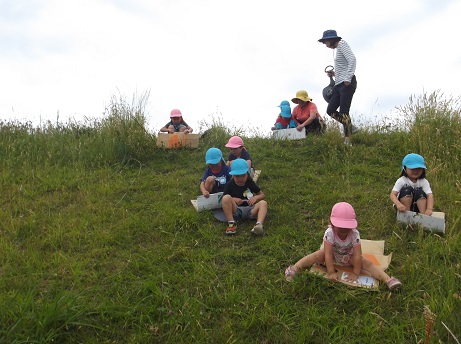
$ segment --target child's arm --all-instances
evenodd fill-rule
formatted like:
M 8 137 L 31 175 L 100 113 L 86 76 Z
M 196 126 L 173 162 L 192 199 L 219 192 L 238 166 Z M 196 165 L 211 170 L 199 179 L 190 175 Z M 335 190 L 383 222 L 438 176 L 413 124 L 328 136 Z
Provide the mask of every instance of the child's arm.
M 358 277 L 360 274 L 362 266 L 362 254 L 361 245 L 356 245 L 358 246 L 353 247 L 353 254 L 351 258 L 351 262 L 350 262 L 353 267 L 353 269 L 352 273 L 348 273 L 348 275 L 346 279 L 348 282 L 358 282 Z
M 333 252 L 331 244 L 324 242 L 325 263 L 325 264 L 327 268 L 327 278 L 334 281 L 337 281 L 337 274 L 333 264 L 334 263 Z
M 433 212 L 434 200 L 433 193 L 429 193 L 428 195 L 427 193 L 427 201 L 426 205 L 425 215 L 431 216 Z
M 395 204 L 398 210 L 404 212 L 406 211 L 406 207 L 398 200 L 398 192 L 396 191 L 392 191 L 390 195 L 390 197 L 391 201 Z
M 265 196 L 263 192 L 261 191 L 257 194 L 256 194 L 248 200 L 248 204 L 251 205 L 253 205 L 259 201 L 263 199 L 264 199 Z
M 203 180 L 200 184 L 200 189 L 202 193 L 202 195 L 206 198 L 208 198 L 210 194 L 208 190 L 205 187 L 205 183 Z
M 353 254 L 352 258 L 353 272 L 356 276 L 354 276 L 356 281 L 357 279 L 358 281 L 358 277 L 360 274 L 362 266 L 362 253 L 361 246 L 360 244 L 353 247 Z
M 252 165 L 252 161 L 250 160 L 245 160 L 247 161 L 249 172 L 251 169 Z

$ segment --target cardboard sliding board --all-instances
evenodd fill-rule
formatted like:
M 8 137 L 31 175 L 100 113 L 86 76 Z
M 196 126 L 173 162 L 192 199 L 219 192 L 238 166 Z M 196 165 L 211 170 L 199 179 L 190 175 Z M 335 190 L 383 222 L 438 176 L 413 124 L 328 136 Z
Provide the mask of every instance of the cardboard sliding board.
M 161 133 L 158 133 L 157 142 L 157 147 L 170 148 L 176 148 L 183 147 L 198 148 L 200 135 L 199 134 L 183 133 L 180 132 L 171 134 L 167 133 Z
M 392 256 L 392 252 L 388 255 L 384 255 L 384 249 L 385 241 L 378 241 L 361 239 L 362 255 L 370 260 L 381 269 L 386 270 L 391 262 Z M 361 270 L 358 283 L 353 283 L 346 280 L 348 273 L 353 271 L 353 267 L 347 267 L 335 264 L 334 266 L 337 273 L 338 281 L 349 286 L 373 289 L 377 289 L 379 286 L 379 281 L 371 276 L 369 272 L 365 270 Z M 327 270 L 325 265 L 321 264 L 315 264 L 311 267 L 310 272 L 327 278 Z M 323 242 L 320 247 L 323 248 Z
M 195 209 L 199 212 L 205 210 L 219 209 L 223 207 L 222 206 L 221 201 L 223 192 L 217 192 L 219 193 L 209 194 L 211 195 L 207 198 L 206 199 L 203 195 L 199 195 L 196 200 L 191 200 L 191 202 Z M 255 170 L 254 174 L 253 179 L 256 182 L 260 176 L 261 170 Z
M 441 212 L 435 212 L 430 216 L 410 211 L 402 212 L 397 210 L 397 221 L 403 224 L 410 225 L 414 225 L 421 226 L 424 230 L 444 234 L 446 228 L 445 213 Z
M 290 128 L 288 129 L 284 129 L 274 130 L 273 133 L 273 137 L 279 139 L 296 140 L 301 139 L 305 139 L 306 137 L 306 133 L 304 129 L 300 131 L 299 131 L 295 128 Z

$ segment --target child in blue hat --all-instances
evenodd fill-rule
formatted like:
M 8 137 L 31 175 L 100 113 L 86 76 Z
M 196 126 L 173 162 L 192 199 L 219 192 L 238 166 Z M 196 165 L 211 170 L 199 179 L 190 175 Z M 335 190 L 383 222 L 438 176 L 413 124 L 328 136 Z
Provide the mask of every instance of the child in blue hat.
M 272 130 L 277 130 L 290 128 L 294 128 L 298 127 L 296 122 L 292 116 L 290 104 L 287 100 L 283 100 L 279 106 L 278 106 L 281 110 L 280 114 L 278 116 L 274 125 L 271 129 Z
M 260 236 L 264 235 L 263 223 L 267 214 L 267 202 L 263 200 L 265 196 L 260 188 L 249 175 L 249 170 L 247 162 L 243 159 L 239 158 L 232 162 L 230 174 L 232 178 L 224 187 L 222 202 L 222 206 L 224 214 L 228 222 L 228 226 L 226 230 L 226 235 L 232 235 L 236 233 L 236 221 L 245 218 L 256 219 L 256 224 L 250 232 L 255 235 Z
M 200 184 L 200 189 L 204 197 L 207 198 L 209 197 L 210 193 L 222 192 L 226 183 L 231 180 L 230 169 L 225 163 L 221 150 L 213 147 L 207 150 L 205 159 L 208 167 L 205 171 L 204 175 Z
M 408 211 L 413 211 L 418 213 L 422 213 L 426 215 L 432 215 L 434 202 L 433 194 L 429 183 L 425 177 L 426 175 L 426 167 L 424 159 L 421 155 L 412 153 L 405 156 L 402 162 L 402 169 L 401 176 L 396 182 L 391 192 L 390 197 L 396 209 L 403 212 Z

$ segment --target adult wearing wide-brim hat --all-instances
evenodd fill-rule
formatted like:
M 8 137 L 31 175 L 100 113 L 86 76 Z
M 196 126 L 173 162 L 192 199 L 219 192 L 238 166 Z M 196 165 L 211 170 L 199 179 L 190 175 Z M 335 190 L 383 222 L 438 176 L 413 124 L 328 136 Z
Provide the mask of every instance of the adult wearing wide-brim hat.
M 292 114 L 293 119 L 296 121 L 298 131 L 306 130 L 306 134 L 311 133 L 321 133 L 323 130 L 323 121 L 315 103 L 312 102 L 312 98 L 309 97 L 308 92 L 304 90 L 300 90 L 292 100 L 293 103 L 297 104 L 295 108 L 293 109 Z
M 331 49 L 336 49 L 336 55 L 334 60 L 335 70 L 327 73 L 328 77 L 335 76 L 335 83 L 333 90 L 327 109 L 327 114 L 344 126 L 345 143 L 350 145 L 349 137 L 352 131 L 352 124 L 350 116 L 350 109 L 353 96 L 357 87 L 357 82 L 355 74 L 356 64 L 356 58 L 347 42 L 340 37 L 335 30 L 326 30 L 318 41 L 322 43 L 327 47 Z

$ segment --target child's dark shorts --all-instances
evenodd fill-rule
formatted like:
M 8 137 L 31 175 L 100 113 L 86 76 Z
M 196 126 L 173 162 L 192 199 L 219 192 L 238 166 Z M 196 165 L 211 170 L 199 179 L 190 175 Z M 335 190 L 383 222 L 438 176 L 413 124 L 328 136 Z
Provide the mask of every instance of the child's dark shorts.
M 254 205 L 252 206 L 238 206 L 237 209 L 236 213 L 233 214 L 234 219 L 235 221 L 239 221 L 245 219 L 251 219 L 255 218 L 251 215 L 251 211 L 254 207 Z
M 412 211 L 419 213 L 419 209 L 417 205 L 417 201 L 421 199 L 426 199 L 427 197 L 426 193 L 420 187 L 416 188 L 414 188 L 410 186 L 404 186 L 400 191 L 398 197 L 399 202 L 402 198 L 411 196 L 413 201 L 412 202 L 410 209 Z

